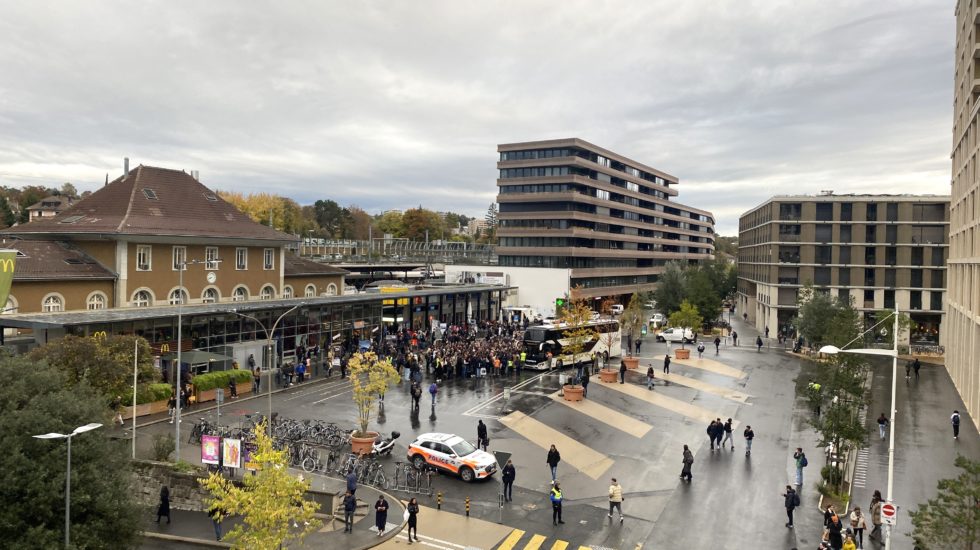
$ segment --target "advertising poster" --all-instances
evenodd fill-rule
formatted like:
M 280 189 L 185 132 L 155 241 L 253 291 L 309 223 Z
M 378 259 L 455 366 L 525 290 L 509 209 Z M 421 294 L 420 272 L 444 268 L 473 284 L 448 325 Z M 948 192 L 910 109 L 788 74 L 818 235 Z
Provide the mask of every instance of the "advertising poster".
M 220 437 L 211 435 L 201 435 L 201 460 L 203 464 L 219 464 L 220 442 Z
M 222 440 L 223 456 L 223 466 L 229 468 L 241 468 L 241 440 L 237 439 L 231 439 L 227 438 Z
M 253 448 L 246 446 L 242 448 L 242 463 L 244 468 L 248 471 L 256 471 L 255 465 L 252 461 Z

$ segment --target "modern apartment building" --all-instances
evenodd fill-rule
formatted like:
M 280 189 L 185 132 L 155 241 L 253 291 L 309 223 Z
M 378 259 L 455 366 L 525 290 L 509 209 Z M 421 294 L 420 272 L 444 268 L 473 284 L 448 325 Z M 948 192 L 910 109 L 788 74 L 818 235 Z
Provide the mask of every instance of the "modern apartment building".
M 714 219 L 710 212 L 682 205 L 672 201 L 677 195 L 678 178 L 577 138 L 499 144 L 498 179 L 499 226 L 497 232 L 500 267 L 538 267 L 571 269 L 571 288 L 578 288 L 577 297 L 614 296 L 653 289 L 666 262 L 673 260 L 692 263 L 713 258 L 714 247 Z
M 952 166 L 950 216 L 949 280 L 946 307 L 947 316 L 945 365 L 974 422 L 980 427 L 980 312 L 980 178 L 978 174 L 978 131 L 980 127 L 980 58 L 980 8 L 974 0 L 958 0 L 956 11 L 956 33 L 953 120 Z
M 797 293 L 807 283 L 851 302 L 857 310 L 868 313 L 897 307 L 911 317 L 912 325 L 908 343 L 915 346 L 938 346 L 943 322 L 943 299 L 945 290 L 949 221 L 949 197 L 932 195 L 835 195 L 829 193 L 819 196 L 776 196 L 742 215 L 739 222 L 739 269 L 737 310 L 745 313 L 760 331 L 769 328 L 773 336 L 781 329 L 789 335 L 791 321 L 797 314 Z

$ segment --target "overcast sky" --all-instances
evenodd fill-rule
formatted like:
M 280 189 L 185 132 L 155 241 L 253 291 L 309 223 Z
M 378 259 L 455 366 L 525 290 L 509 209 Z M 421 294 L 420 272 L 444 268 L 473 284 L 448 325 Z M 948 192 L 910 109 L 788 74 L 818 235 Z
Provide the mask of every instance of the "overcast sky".
M 954 3 L 931 0 L 849 1 L 643 0 L 631 1 L 491 1 L 131 2 L 0 2 L 0 185 L 60 185 L 68 180 L 85 191 L 121 174 L 123 156 L 136 163 L 198 171 L 211 188 L 249 192 L 274 191 L 305 205 L 324 197 L 373 211 L 414 206 L 482 215 L 496 195 L 496 144 L 577 136 L 681 178 L 677 201 L 714 212 L 719 234 L 736 235 L 738 216 L 774 194 L 834 192 L 949 194 L 954 30 Z

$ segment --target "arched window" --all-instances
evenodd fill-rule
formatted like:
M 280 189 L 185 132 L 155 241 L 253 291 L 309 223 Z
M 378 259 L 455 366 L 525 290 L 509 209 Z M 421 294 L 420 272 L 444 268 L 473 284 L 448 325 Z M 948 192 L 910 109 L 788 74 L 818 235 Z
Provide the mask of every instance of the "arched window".
M 4 308 L 0 314 L 14 314 L 18 312 L 19 306 L 17 300 L 11 295 L 9 295 L 6 302 Z
M 174 289 L 168 297 L 168 302 L 172 305 L 182 304 L 185 305 L 188 303 L 188 296 L 186 290 L 182 289 Z
M 260 300 L 271 300 L 275 298 L 275 289 L 270 285 L 266 285 L 261 288 L 260 294 Z
M 311 297 L 315 297 L 316 295 L 316 289 L 315 285 L 310 284 L 305 287 L 305 297 L 309 298 Z
M 206 288 L 202 294 L 202 302 L 206 304 L 215 303 L 219 301 L 220 297 L 217 289 L 212 287 L 213 288 Z
M 336 284 L 332 283 L 330 283 L 327 287 L 327 295 L 330 296 L 336 296 L 337 294 L 338 289 Z
M 282 293 L 282 297 L 285 299 L 292 299 L 293 297 L 293 288 L 289 285 L 284 285 Z
M 64 311 L 64 298 L 59 294 L 50 294 L 45 296 L 42 302 L 42 312 L 59 312 Z
M 132 299 L 132 303 L 134 307 L 149 307 L 152 303 L 152 297 L 149 291 L 145 290 L 140 290 L 135 292 Z
M 233 293 L 232 300 L 237 302 L 240 301 L 247 301 L 249 298 L 249 293 L 247 288 L 243 286 L 240 286 L 235 288 Z
M 87 310 L 97 310 L 106 309 L 107 305 L 107 298 L 105 294 L 101 292 L 93 292 L 89 294 L 87 301 Z

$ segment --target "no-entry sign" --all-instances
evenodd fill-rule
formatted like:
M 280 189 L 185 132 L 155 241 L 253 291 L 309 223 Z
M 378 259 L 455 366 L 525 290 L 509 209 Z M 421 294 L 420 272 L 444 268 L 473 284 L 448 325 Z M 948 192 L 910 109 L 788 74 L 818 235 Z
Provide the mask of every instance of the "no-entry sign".
M 882 504 L 880 513 L 881 519 L 882 524 L 891 525 L 895 525 L 896 523 L 897 508 L 891 501 L 886 503 Z

